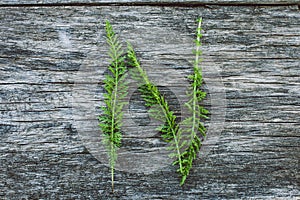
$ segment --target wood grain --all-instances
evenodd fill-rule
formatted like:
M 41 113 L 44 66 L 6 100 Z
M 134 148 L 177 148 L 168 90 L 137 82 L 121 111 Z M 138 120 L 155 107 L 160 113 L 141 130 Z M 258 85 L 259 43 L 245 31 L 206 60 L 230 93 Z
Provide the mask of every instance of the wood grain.
M 25 5 L 33 5 L 31 6 L 37 5 L 41 6 L 42 5 L 53 5 L 57 4 L 57 5 L 61 4 L 78 5 L 88 4 L 89 6 L 94 5 L 137 5 L 157 5 L 164 6 L 162 5 L 169 6 L 186 6 L 209 5 L 290 5 L 294 4 L 295 5 L 299 5 L 299 0 L 259 0 L 261 1 L 253 0 L 175 0 L 177 1 L 171 0 L 1 0 L 0 5 L 16 5 L 20 6 Z
M 187 7 L 136 7 L 132 6 L 96 7 L 79 7 L 38 7 L 0 8 L 0 136 L 0 199 L 7 199 L 266 199 L 270 198 L 295 199 L 299 198 L 300 106 L 300 67 L 300 13 L 297 6 L 219 6 L 191 8 Z M 225 107 L 221 102 L 219 109 L 225 109 L 226 113 L 214 112 L 215 117 L 221 119 L 225 115 L 223 129 L 214 129 L 216 138 L 210 140 L 210 151 L 206 157 L 197 159 L 185 186 L 180 188 L 174 167 L 168 165 L 156 171 L 148 171 L 147 166 L 140 166 L 146 173 L 120 170 L 116 172 L 116 194 L 110 194 L 110 175 L 104 156 L 102 163 L 98 156 L 91 153 L 100 133 L 97 129 L 97 108 L 101 103 L 101 85 L 108 61 L 106 44 L 104 38 L 104 19 L 110 20 L 121 39 L 131 41 L 136 48 L 142 63 L 152 79 L 157 80 L 160 85 L 165 85 L 179 98 L 185 86 L 183 77 L 190 72 L 195 25 L 195 21 L 199 16 L 203 16 L 203 27 L 204 77 L 208 85 L 220 85 L 220 88 L 208 88 L 211 97 L 226 92 Z M 141 134 L 155 134 L 151 126 L 139 126 L 133 122 L 128 123 L 124 145 L 127 149 L 139 152 L 142 150 L 160 147 L 160 143 L 148 136 L 143 139 Z M 86 143 L 82 134 L 95 137 L 90 143 Z M 209 98 L 205 103 L 213 108 L 219 107 Z M 136 162 L 132 160 L 127 166 L 133 166 Z M 77 105 L 86 105 L 91 107 L 79 107 Z M 136 107 L 130 111 L 138 112 Z M 173 78 L 164 79 L 167 75 Z M 82 99 L 83 104 L 78 103 Z

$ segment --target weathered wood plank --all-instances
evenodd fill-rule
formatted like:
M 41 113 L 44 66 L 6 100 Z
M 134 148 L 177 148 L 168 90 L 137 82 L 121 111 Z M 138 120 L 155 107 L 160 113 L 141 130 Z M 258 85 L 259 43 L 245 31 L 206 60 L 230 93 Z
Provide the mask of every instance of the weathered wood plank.
M 299 0 L 241 0 L 175 0 L 177 1 L 171 0 L 1 0 L 0 5 L 32 5 L 37 4 L 35 5 L 65 4 L 69 4 L 80 5 L 84 4 L 105 5 L 109 5 L 120 4 L 127 5 L 125 4 L 138 5 L 181 5 L 185 6 L 200 5 L 238 5 L 282 5 L 295 4 L 299 4 Z
M 297 6 L 267 7 L 229 7 L 214 6 L 209 8 L 112 7 L 0 8 L 0 114 L 1 118 L 0 133 L 0 195 L 1 199 L 210 199 L 272 198 L 295 199 L 299 198 L 300 95 L 299 90 L 300 58 L 300 13 Z M 98 155 L 90 154 L 99 144 L 96 118 L 98 111 L 97 107 L 101 102 L 101 83 L 108 61 L 103 29 L 105 19 L 109 19 L 122 39 L 131 41 L 136 48 L 143 64 L 153 79 L 157 79 L 158 83 L 166 86 L 179 97 L 183 89 L 181 75 L 187 75 L 190 70 L 189 60 L 193 58 L 192 54 L 195 23 L 195 18 L 203 16 L 204 39 L 204 77 L 207 83 L 218 83 L 220 80 L 217 72 L 212 72 L 208 69 L 220 69 L 219 73 L 222 77 L 221 88 L 208 88 L 212 97 L 225 89 L 227 102 L 224 130 L 214 129 L 217 134 L 214 142 L 208 143 L 212 149 L 206 157 L 197 160 L 191 173 L 191 177 L 183 188 L 179 187 L 175 169 L 168 165 L 154 172 L 148 169 L 162 163 L 156 163 L 152 166 L 142 165 L 145 174 L 127 170 L 118 170 L 116 174 L 116 194 L 110 194 L 109 172 L 105 162 L 101 162 Z M 150 158 L 148 153 L 162 144 L 148 136 L 154 133 L 152 125 L 141 127 L 128 120 L 124 142 L 124 147 Z M 72 107 L 74 101 L 84 100 L 89 107 Z M 214 107 L 218 106 L 209 99 L 206 104 Z M 126 164 L 130 166 L 135 165 L 141 160 L 136 160 Z M 173 78 L 159 80 L 167 74 Z M 217 117 L 223 118 L 221 113 L 216 113 Z M 128 114 L 126 121 L 134 115 Z M 98 153 L 104 154 L 100 146 Z M 144 140 L 141 134 L 146 134 Z

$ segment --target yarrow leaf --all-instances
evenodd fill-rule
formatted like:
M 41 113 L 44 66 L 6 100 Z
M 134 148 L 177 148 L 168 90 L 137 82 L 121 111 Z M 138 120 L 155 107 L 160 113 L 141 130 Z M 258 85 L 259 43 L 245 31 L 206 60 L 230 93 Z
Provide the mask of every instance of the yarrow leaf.
M 118 40 L 118 38 L 113 29 L 110 23 L 106 20 L 105 32 L 106 30 L 106 41 L 110 48 L 108 53 L 111 59 L 110 65 L 108 67 L 108 73 L 105 77 L 104 84 L 104 88 L 106 93 L 104 95 L 104 100 L 105 106 L 101 106 L 102 113 L 99 117 L 99 126 L 103 133 L 103 142 L 107 149 L 109 159 L 109 163 L 111 171 L 111 177 L 112 191 L 114 191 L 114 173 L 115 165 L 117 158 L 117 151 L 121 144 L 122 135 L 121 130 L 123 114 L 122 110 L 124 105 L 126 104 L 125 98 L 127 94 L 128 85 L 125 80 L 127 76 L 127 68 L 124 62 L 124 58 L 122 48 L 122 46 Z
M 200 132 L 201 136 L 206 136 L 206 129 L 202 123 L 200 119 L 207 119 L 209 111 L 199 104 L 206 98 L 206 93 L 201 89 L 203 82 L 202 73 L 202 69 L 199 65 L 201 61 L 202 50 L 200 50 L 201 44 L 201 40 L 200 40 L 202 36 L 201 32 L 201 28 L 202 18 L 198 18 L 198 25 L 195 44 L 196 44 L 196 48 L 194 52 L 195 58 L 193 69 L 193 74 L 189 75 L 188 78 L 191 83 L 188 91 L 187 92 L 189 99 L 185 104 L 190 113 L 190 117 L 188 117 L 182 121 L 180 125 L 188 128 L 183 128 L 183 134 L 190 136 L 189 141 L 187 146 L 181 154 L 180 156 L 182 164 L 180 167 L 184 170 L 179 170 L 182 178 L 180 184 L 183 185 L 192 167 L 193 160 L 196 159 L 197 155 L 201 148 L 202 144 L 201 140 L 198 135 Z M 179 159 L 172 164 L 178 165 Z

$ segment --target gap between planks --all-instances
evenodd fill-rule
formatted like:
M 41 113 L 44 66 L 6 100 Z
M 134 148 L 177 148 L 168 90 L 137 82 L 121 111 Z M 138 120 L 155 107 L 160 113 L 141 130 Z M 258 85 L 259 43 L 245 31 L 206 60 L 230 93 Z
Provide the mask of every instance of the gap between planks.
M 252 7 L 261 6 L 266 6 L 270 7 L 279 6 L 298 6 L 298 7 L 300 11 L 300 1 L 299 3 L 295 2 L 289 3 L 291 2 L 275 3 L 258 3 L 260 2 L 255 3 L 227 2 L 211 2 L 213 3 L 207 2 L 188 2 L 190 1 L 182 2 L 148 2 L 144 1 L 146 2 L 106 2 L 84 3 L 34 3 L 22 4 L 24 3 L 18 4 L 0 4 L 0 8 L 3 7 L 68 7 L 84 7 L 107 6 L 143 6 L 166 7 L 203 7 L 212 8 L 215 6 L 254 6 Z

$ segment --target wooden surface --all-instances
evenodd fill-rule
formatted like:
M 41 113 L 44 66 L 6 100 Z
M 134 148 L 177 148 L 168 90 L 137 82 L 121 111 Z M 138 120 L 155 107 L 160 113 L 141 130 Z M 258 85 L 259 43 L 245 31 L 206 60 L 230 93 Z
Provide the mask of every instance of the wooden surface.
M 97 6 L 57 7 L 28 7 L 0 8 L 0 137 L 0 199 L 269 199 L 299 199 L 300 104 L 300 58 L 300 14 L 298 6 L 244 6 L 172 7 Z M 106 54 L 107 49 L 104 38 L 104 20 L 109 19 L 122 40 L 130 40 L 136 48 L 142 63 L 153 79 L 157 79 L 159 84 L 164 85 L 179 98 L 184 84 L 180 77 L 188 74 L 190 68 L 189 61 L 194 57 L 191 53 L 194 38 L 195 18 L 203 17 L 204 78 L 209 86 L 219 86 L 218 88 L 208 87 L 209 97 L 205 103 L 213 109 L 227 112 L 214 112 L 215 121 L 209 121 L 210 127 L 214 123 L 213 138 L 208 137 L 210 149 L 207 156 L 197 159 L 185 187 L 179 186 L 175 168 L 168 166 L 152 171 L 145 165 L 141 165 L 142 170 L 137 172 L 119 169 L 116 173 L 116 193 L 111 195 L 109 169 L 99 155 L 95 155 L 95 148 L 101 145 L 97 136 L 97 107 L 101 102 L 101 82 L 108 62 Z M 137 152 L 139 145 L 155 144 L 147 135 L 144 140 L 141 134 L 153 134 L 150 126 L 138 126 L 140 122 L 132 120 L 127 127 L 125 135 L 124 146 Z M 222 102 L 213 102 L 213 97 L 220 95 L 224 98 Z M 174 78 L 161 81 L 165 74 Z M 134 159 L 128 166 L 136 165 Z M 227 98 L 221 95 L 224 90 Z
M 40 5 L 38 6 L 45 5 L 65 4 L 76 5 L 89 4 L 89 6 L 95 5 L 99 5 L 118 4 L 124 5 L 128 4 L 133 5 L 158 5 L 162 6 L 164 5 L 173 6 L 178 5 L 184 6 L 207 5 L 218 5 L 216 4 L 223 5 L 300 5 L 299 0 L 259 0 L 261 1 L 255 0 L 175 0 L 177 1 L 171 0 L 1 0 L 0 5 L 30 5 L 35 6 L 35 4 Z

